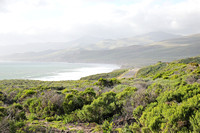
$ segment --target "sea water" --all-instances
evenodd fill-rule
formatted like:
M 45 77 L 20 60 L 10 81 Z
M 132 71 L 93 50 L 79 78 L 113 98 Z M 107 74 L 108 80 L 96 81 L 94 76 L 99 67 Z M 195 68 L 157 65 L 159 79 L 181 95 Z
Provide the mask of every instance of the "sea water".
M 0 80 L 7 79 L 27 79 L 34 80 L 51 81 L 70 80 L 77 80 L 85 76 L 101 73 L 107 73 L 119 68 L 119 66 L 111 64 L 101 64 L 81 63 L 75 63 L 55 62 L 0 62 Z

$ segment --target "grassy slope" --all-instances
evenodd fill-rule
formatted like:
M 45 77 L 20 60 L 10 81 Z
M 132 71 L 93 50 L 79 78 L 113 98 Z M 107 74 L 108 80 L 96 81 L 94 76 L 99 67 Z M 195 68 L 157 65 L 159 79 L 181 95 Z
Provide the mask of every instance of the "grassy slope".
M 81 78 L 81 80 L 98 80 L 100 78 L 114 78 L 118 77 L 122 74 L 128 71 L 128 69 L 118 69 L 120 70 L 116 70 L 109 73 L 105 73 L 93 75 Z

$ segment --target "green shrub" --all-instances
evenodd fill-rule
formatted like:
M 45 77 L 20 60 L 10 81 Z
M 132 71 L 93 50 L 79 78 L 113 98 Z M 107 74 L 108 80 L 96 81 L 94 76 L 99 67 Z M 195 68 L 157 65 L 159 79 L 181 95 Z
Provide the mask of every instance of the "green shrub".
M 159 73 L 157 74 L 153 77 L 153 81 L 154 80 L 158 78 L 161 78 L 163 76 L 161 75 L 163 74 Z
M 139 133 L 141 128 L 140 126 L 141 125 L 135 122 L 133 123 L 129 126 L 129 129 L 134 133 Z
M 28 117 L 28 119 L 32 121 L 33 120 L 38 120 L 37 115 L 33 113 L 31 113 Z
M 86 88 L 84 91 L 79 93 L 79 94 L 81 97 L 84 103 L 84 105 L 90 104 L 95 98 L 96 96 L 96 94 L 93 88 Z
M 80 120 L 83 121 L 95 122 L 99 122 L 103 121 L 103 120 L 113 116 L 115 113 L 120 112 L 120 108 L 117 104 L 117 99 L 115 98 L 116 94 L 117 93 L 111 92 L 108 92 L 104 93 L 96 99 L 89 105 L 85 105 L 77 114 Z
M 17 128 L 21 128 L 25 126 L 25 122 L 19 121 L 20 122 L 16 122 L 15 125 Z
M 96 85 L 98 85 L 102 87 L 110 87 L 116 84 L 119 84 L 120 83 L 119 80 L 118 80 L 115 78 L 109 79 L 105 79 L 101 78 L 97 81 L 99 82 L 96 82 Z
M 49 122 L 51 122 L 55 120 L 55 117 L 51 116 L 53 117 L 46 117 L 45 120 Z
M 0 90 L 0 101 L 4 101 L 5 100 L 5 96 Z
M 77 109 L 79 109 L 83 107 L 83 102 L 82 98 L 78 95 L 72 94 L 66 94 L 63 104 L 63 108 L 65 113 L 69 113 L 68 114 Z
M 190 117 L 190 121 L 192 130 L 195 132 L 200 132 L 200 113 L 198 110 L 194 115 Z
M 103 132 L 104 133 L 111 133 L 113 130 L 113 122 L 111 122 L 111 123 L 106 120 L 105 120 L 102 126 Z
M 140 120 L 137 118 L 141 118 L 139 117 L 141 116 L 144 109 L 145 108 L 141 105 L 139 106 L 135 109 L 133 111 L 133 116 L 136 120 Z
M 32 90 L 24 90 L 22 93 L 21 98 L 20 96 L 21 99 L 26 97 L 29 96 L 30 96 L 36 93 L 38 91 Z
M 0 120 L 1 118 L 1 117 L 5 116 L 7 113 L 6 114 L 7 110 L 5 107 L 0 106 Z
M 23 106 L 19 103 L 15 103 L 13 104 L 16 109 L 22 110 L 23 108 Z
M 116 86 L 113 88 L 113 91 L 118 92 L 120 92 L 124 90 L 124 88 L 130 87 L 131 86 L 127 85 L 120 84 Z
M 122 133 L 132 133 L 131 129 L 129 128 L 128 124 L 125 124 L 125 125 L 122 130 Z
M 133 87 L 128 87 L 124 88 L 125 89 L 121 92 L 117 93 L 116 98 L 118 99 L 118 103 L 120 101 L 124 102 L 122 101 L 127 100 L 127 98 L 134 94 L 135 91 L 137 91 L 137 88 Z

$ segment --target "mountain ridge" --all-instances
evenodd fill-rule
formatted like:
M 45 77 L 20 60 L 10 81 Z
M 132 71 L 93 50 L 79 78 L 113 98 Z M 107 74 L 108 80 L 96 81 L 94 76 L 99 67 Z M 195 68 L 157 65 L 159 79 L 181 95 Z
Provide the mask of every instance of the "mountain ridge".
M 100 50 L 112 49 L 120 47 L 128 46 L 133 45 L 142 45 L 154 42 L 156 41 L 152 38 L 156 38 L 156 34 L 159 34 L 157 33 L 151 32 L 143 35 L 139 35 L 131 37 L 122 38 L 114 39 L 107 39 L 99 37 L 91 36 L 87 36 L 83 37 L 73 40 L 66 42 L 59 42 L 33 43 L 26 44 L 20 45 L 15 45 L 1 46 L 0 53 L 0 55 L 8 55 L 16 53 L 36 52 L 39 52 L 49 50 L 58 50 L 67 49 L 67 51 L 83 49 L 86 50 Z M 178 36 L 176 35 L 163 32 L 159 32 L 160 33 L 162 37 L 160 39 L 162 40 L 170 37 L 171 38 L 175 38 Z M 145 37 L 148 35 L 150 35 L 150 37 Z M 166 35 L 167 33 L 167 37 Z
M 132 45 L 124 47 L 119 47 L 112 49 L 101 49 L 95 50 L 79 49 L 71 51 L 67 49 L 58 50 L 44 54 L 40 52 L 30 57 L 30 53 L 21 54 L 9 56 L 5 57 L 5 59 L 15 60 L 32 61 L 62 61 L 66 62 L 99 63 L 105 63 L 124 64 L 128 64 L 131 62 L 135 62 L 131 65 L 139 66 L 137 65 L 148 65 L 156 62 L 160 60 L 166 61 L 170 61 L 183 58 L 200 55 L 199 48 L 200 50 L 200 44 L 199 46 L 200 38 L 200 34 L 194 34 L 196 35 L 192 35 L 175 38 L 158 42 L 154 42 L 149 44 L 141 45 Z

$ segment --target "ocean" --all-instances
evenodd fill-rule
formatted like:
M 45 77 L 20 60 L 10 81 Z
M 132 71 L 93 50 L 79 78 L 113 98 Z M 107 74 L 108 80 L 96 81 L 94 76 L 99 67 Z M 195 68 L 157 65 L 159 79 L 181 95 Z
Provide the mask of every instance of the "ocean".
M 111 64 L 101 64 L 81 63 L 75 63 L 55 62 L 0 62 L 0 80 L 9 79 L 27 79 L 34 80 L 51 81 L 70 80 L 77 80 L 81 78 L 82 77 L 100 73 L 107 73 L 119 68 L 119 66 Z

